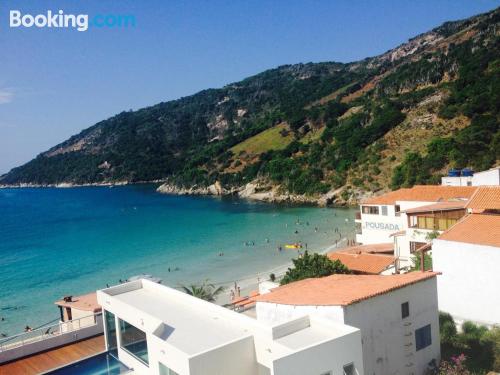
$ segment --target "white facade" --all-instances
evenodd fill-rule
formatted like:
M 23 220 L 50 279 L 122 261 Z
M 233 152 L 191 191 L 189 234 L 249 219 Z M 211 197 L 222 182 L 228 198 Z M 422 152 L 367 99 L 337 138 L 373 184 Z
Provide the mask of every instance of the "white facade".
M 500 185 L 500 166 L 492 169 L 485 171 L 474 173 L 472 181 L 472 186 L 483 186 L 490 185 L 496 186 Z
M 500 185 L 500 167 L 496 167 L 489 170 L 474 173 L 473 176 L 445 176 L 441 178 L 441 185 L 448 186 L 496 186 Z
M 500 248 L 496 247 L 437 239 L 433 243 L 433 268 L 441 272 L 438 283 L 439 309 L 451 314 L 458 323 L 468 320 L 481 324 L 491 325 L 500 324 L 500 273 L 497 268 L 500 263 Z
M 363 361 L 365 373 L 370 375 L 405 374 L 423 375 L 433 360 L 439 362 L 440 356 L 438 306 L 435 277 L 387 293 L 345 306 L 306 306 L 288 305 L 265 302 L 257 302 L 257 320 L 274 324 L 306 314 L 353 326 L 361 329 L 363 353 Z M 415 339 L 415 331 L 430 325 L 431 344 L 417 351 Z M 402 305 L 406 301 L 409 305 L 409 317 L 402 318 Z
M 441 185 L 446 186 L 472 186 L 473 184 L 473 177 L 471 176 L 445 176 L 441 178 Z
M 260 322 L 252 318 L 190 296 L 176 290 L 145 280 L 141 280 L 98 291 L 98 302 L 102 304 L 106 327 L 105 331 L 108 349 L 116 349 L 120 360 L 138 375 L 162 374 L 177 375 L 307 375 L 342 374 L 345 365 L 354 364 L 358 375 L 364 375 L 360 331 L 348 325 L 319 317 L 303 315 L 271 325 Z
M 403 211 L 432 204 L 437 202 L 405 201 L 398 201 L 391 205 L 382 205 L 364 204 L 360 205 L 361 214 L 360 219 L 356 220 L 361 226 L 362 233 L 356 235 L 356 241 L 362 245 L 394 242 L 394 254 L 401 268 L 410 266 L 412 261 L 411 242 L 428 242 L 427 235 L 433 231 L 419 230 L 415 230 L 408 227 L 408 220 L 407 216 Z M 376 207 L 379 214 L 371 214 L 363 213 L 363 207 Z

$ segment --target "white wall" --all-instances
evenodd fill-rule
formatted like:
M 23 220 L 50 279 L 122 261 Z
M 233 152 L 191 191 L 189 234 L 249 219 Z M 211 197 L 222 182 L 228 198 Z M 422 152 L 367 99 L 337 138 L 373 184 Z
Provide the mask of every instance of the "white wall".
M 396 216 L 394 205 L 360 205 L 361 215 L 361 224 L 362 234 L 356 236 L 357 242 L 364 244 L 372 244 L 393 242 L 393 239 L 390 235 L 396 232 L 403 230 L 407 227 L 406 215 L 401 212 L 400 216 Z M 404 201 L 399 201 L 395 203 L 400 206 L 400 211 L 404 211 L 409 209 L 431 204 L 436 202 Z M 362 206 L 375 206 L 379 207 L 379 214 L 377 215 L 362 213 Z M 382 215 L 382 206 L 386 206 L 388 210 L 388 215 Z
M 445 176 L 441 178 L 441 185 L 446 186 L 470 186 L 472 185 L 473 177 L 471 176 L 459 176 L 455 177 L 449 176 Z
M 474 186 L 489 185 L 500 185 L 500 168 L 494 168 L 496 169 L 487 170 L 489 171 L 478 172 L 474 174 L 472 180 L 472 185 Z
M 273 367 L 273 375 L 321 375 L 326 373 L 337 374 L 343 374 L 343 366 L 353 363 L 359 375 L 364 375 L 363 367 L 362 350 L 360 343 L 361 337 L 359 330 L 352 333 L 326 342 L 319 346 L 303 350 L 299 352 L 276 360 Z
M 440 355 L 438 309 L 436 279 L 432 278 L 382 295 L 344 307 L 344 322 L 361 330 L 363 343 L 363 354 L 365 373 L 372 375 L 402 374 L 408 371 L 407 364 L 413 363 L 415 374 L 420 375 L 424 374 L 428 363 L 433 359 L 439 361 Z M 431 323 L 432 345 L 416 352 L 414 330 Z M 410 310 L 410 317 L 402 319 L 401 304 L 405 302 L 409 302 Z M 409 333 L 412 336 L 404 336 Z M 411 344 L 408 348 L 405 344 Z
M 257 320 L 264 322 L 267 324 L 275 324 L 298 318 L 307 315 L 322 317 L 335 322 L 344 323 L 343 309 L 339 306 L 300 306 L 286 305 L 263 302 L 257 302 L 256 307 Z
M 360 205 L 361 215 L 361 224 L 362 234 L 356 237 L 357 242 L 364 244 L 371 244 L 392 242 L 391 234 L 400 231 L 402 228 L 402 224 L 401 217 L 395 215 L 395 209 L 394 205 Z M 363 206 L 379 207 L 379 214 L 365 214 L 361 211 Z M 387 207 L 387 215 L 382 215 L 382 208 L 383 206 Z
M 432 359 L 440 360 L 438 306 L 436 279 L 432 278 L 355 304 L 344 307 L 336 306 L 297 306 L 258 302 L 256 308 L 258 320 L 273 323 L 280 322 L 307 314 L 311 316 L 319 316 L 337 322 L 346 324 L 360 329 L 362 335 L 364 374 L 373 375 L 403 374 L 408 372 L 407 366 L 406 355 L 411 354 L 417 375 L 422 375 L 428 364 Z M 431 323 L 432 345 L 417 352 L 415 347 L 414 330 L 422 327 Z M 401 314 L 401 303 L 410 302 L 410 316 L 403 321 Z M 411 342 L 408 353 L 404 349 L 407 342 Z M 407 327 L 403 324 L 408 322 L 412 323 Z M 405 333 L 411 333 L 409 340 Z
M 458 322 L 469 320 L 479 323 L 491 325 L 500 323 L 500 273 L 498 269 L 500 262 L 500 248 L 495 247 L 449 241 L 437 239 L 433 243 L 433 268 L 443 273 L 438 280 L 438 286 L 439 306 L 440 310 L 450 313 Z
M 244 339 L 234 342 L 195 356 L 189 359 L 189 375 L 204 375 L 208 374 L 227 375 L 256 375 L 258 370 L 253 337 L 250 336 Z

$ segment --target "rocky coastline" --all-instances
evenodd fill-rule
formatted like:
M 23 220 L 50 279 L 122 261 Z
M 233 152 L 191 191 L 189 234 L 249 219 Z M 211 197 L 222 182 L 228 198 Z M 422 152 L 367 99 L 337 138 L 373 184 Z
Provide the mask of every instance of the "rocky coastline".
M 240 198 L 272 203 L 299 204 L 316 205 L 322 207 L 333 205 L 341 206 L 350 205 L 350 203 L 343 200 L 341 196 L 342 188 L 330 191 L 325 194 L 312 196 L 307 195 L 293 194 L 283 190 L 280 186 L 272 185 L 263 181 L 253 181 L 241 187 L 224 188 L 218 181 L 213 184 L 208 186 L 194 186 L 187 188 L 178 186 L 169 182 L 165 182 L 158 187 L 157 191 L 164 194 L 187 195 L 224 196 L 232 196 Z
M 345 188 L 332 189 L 325 194 L 307 195 L 295 194 L 288 192 L 278 185 L 273 185 L 266 181 L 262 180 L 255 180 L 243 186 L 235 187 L 223 187 L 218 180 L 214 184 L 207 186 L 202 186 L 194 185 L 190 187 L 183 187 L 167 180 L 156 180 L 154 181 L 112 181 L 88 183 L 77 183 L 65 182 L 54 184 L 40 184 L 30 183 L 8 184 L 0 184 L 0 189 L 25 188 L 65 188 L 88 187 L 107 187 L 122 186 L 136 184 L 158 184 L 156 191 L 163 194 L 181 195 L 218 196 L 229 196 L 270 203 L 280 204 L 303 205 L 312 205 L 321 207 L 332 206 L 355 206 L 363 198 L 370 194 L 360 191 L 355 193 L 351 192 L 347 198 L 342 194 Z

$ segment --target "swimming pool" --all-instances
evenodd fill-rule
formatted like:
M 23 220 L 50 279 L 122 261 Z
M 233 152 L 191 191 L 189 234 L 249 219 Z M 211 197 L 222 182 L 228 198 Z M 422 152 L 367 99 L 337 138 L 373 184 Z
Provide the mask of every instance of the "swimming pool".
M 112 355 L 108 351 L 94 356 L 90 357 L 81 361 L 77 362 L 71 364 L 47 373 L 44 375 L 116 375 L 128 373 L 130 370 Z

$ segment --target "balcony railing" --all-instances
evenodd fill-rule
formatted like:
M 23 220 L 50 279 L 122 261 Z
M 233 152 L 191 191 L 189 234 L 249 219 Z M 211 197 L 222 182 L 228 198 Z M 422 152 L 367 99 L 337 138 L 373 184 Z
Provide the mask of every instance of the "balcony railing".
M 102 313 L 98 313 L 65 322 L 61 322 L 35 329 L 31 331 L 25 332 L 12 336 L 0 340 L 0 352 L 24 346 L 32 343 L 41 341 L 52 338 L 59 335 L 77 331 L 84 328 L 95 326 L 99 324 L 99 319 L 102 319 Z

